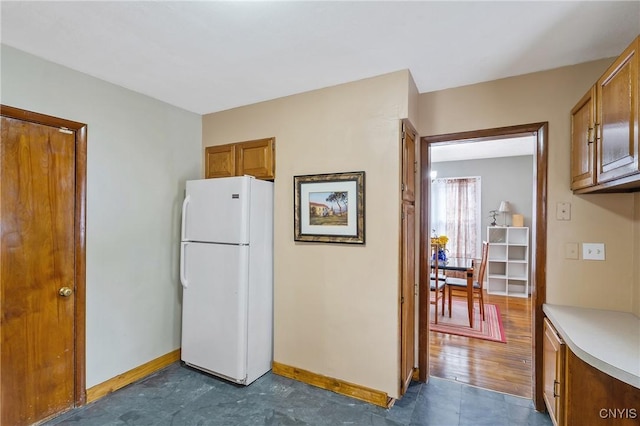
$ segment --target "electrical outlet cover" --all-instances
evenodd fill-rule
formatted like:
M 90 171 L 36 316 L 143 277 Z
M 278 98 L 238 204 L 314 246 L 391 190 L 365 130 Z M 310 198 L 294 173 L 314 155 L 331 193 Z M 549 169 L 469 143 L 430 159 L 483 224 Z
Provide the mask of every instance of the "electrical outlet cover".
M 605 247 L 604 243 L 582 243 L 583 253 L 583 260 L 596 260 L 605 261 Z

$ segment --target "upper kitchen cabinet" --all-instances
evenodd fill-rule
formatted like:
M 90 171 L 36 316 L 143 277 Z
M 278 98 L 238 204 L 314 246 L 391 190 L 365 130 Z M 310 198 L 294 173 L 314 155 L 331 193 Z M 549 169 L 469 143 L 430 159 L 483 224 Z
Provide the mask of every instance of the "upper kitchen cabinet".
M 599 79 L 596 87 L 597 141 L 597 182 L 602 183 L 617 179 L 640 172 L 638 158 L 638 43 L 640 38 L 637 38 L 610 67 L 604 75 Z M 635 180 L 640 179 L 637 175 Z
M 571 111 L 572 123 L 571 134 L 572 138 L 571 149 L 571 174 L 572 178 L 571 185 L 572 190 L 577 190 L 595 185 L 595 133 L 594 129 L 595 115 L 595 86 L 593 86 L 576 105 Z
M 275 138 L 268 138 L 259 140 L 245 142 L 237 144 L 236 149 L 236 174 L 241 176 L 246 174 L 254 176 L 261 179 L 272 180 L 275 178 L 275 157 L 274 153 L 275 147 Z
M 211 178 L 250 175 L 260 179 L 271 180 L 275 179 L 275 138 L 266 138 L 257 140 L 207 147 L 205 150 L 205 178 Z
M 236 176 L 235 150 L 236 150 L 235 144 L 224 145 L 207 147 L 205 150 L 205 178 L 214 178 Z
M 640 190 L 639 135 L 639 90 L 639 57 L 640 37 L 637 37 L 615 61 L 600 78 L 595 85 L 572 110 L 572 188 L 576 193 L 599 192 L 620 192 Z

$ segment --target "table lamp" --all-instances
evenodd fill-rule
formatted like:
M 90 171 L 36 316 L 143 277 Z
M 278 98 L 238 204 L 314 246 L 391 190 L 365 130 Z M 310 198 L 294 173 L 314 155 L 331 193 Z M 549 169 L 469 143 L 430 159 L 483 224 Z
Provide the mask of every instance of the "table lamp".
M 498 210 L 499 212 L 503 214 L 503 226 L 507 226 L 506 219 L 506 213 L 509 213 L 510 211 L 510 205 L 508 201 L 502 201 Z

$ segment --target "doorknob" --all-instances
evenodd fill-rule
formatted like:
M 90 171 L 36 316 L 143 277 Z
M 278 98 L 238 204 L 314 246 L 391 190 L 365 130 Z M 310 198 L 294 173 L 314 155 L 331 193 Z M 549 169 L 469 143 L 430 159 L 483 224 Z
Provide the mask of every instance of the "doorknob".
M 59 295 L 65 297 L 69 297 L 73 292 L 73 290 L 71 288 L 67 287 L 63 287 L 59 289 Z

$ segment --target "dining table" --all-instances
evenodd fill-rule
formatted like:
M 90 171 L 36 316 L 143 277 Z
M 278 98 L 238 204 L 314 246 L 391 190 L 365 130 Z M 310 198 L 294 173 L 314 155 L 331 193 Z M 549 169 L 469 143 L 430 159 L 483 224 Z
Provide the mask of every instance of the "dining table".
M 473 328 L 474 317 L 473 312 L 474 307 L 473 298 L 473 288 L 474 266 L 474 259 L 470 258 L 458 258 L 450 257 L 445 260 L 431 260 L 431 269 L 436 270 L 436 262 L 438 271 L 452 271 L 461 272 L 466 275 L 467 283 L 466 289 L 467 291 L 467 301 L 469 321 L 470 327 Z

